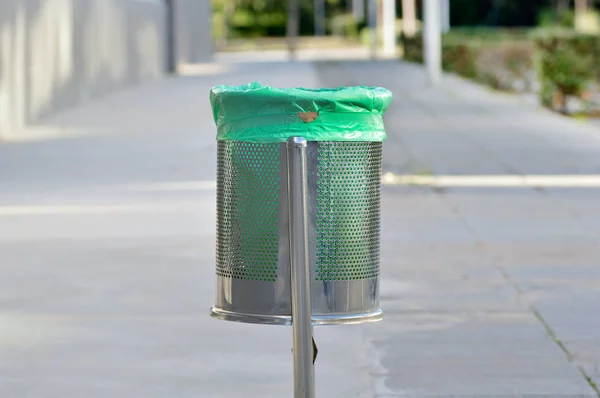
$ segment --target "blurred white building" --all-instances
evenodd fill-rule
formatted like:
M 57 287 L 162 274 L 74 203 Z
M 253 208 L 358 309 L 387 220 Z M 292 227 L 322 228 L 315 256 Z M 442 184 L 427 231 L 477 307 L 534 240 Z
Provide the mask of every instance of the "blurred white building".
M 55 111 L 124 87 L 156 79 L 183 63 L 201 62 L 210 59 L 212 51 L 210 2 L 200 0 L 0 0 L 0 139 L 7 136 Z

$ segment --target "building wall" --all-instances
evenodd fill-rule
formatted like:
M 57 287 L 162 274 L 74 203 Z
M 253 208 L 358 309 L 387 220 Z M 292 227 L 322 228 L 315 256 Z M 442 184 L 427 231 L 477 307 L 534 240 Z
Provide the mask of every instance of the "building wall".
M 175 32 L 176 52 L 177 64 L 185 64 L 209 61 L 213 53 L 213 47 L 211 36 L 211 14 L 212 12 L 210 0 L 174 0 L 176 29 Z
M 118 89 L 127 86 L 154 80 L 164 74 L 167 68 L 167 30 L 166 4 L 164 0 L 0 0 L 0 139 L 17 134 L 19 129 L 42 118 L 50 113 Z

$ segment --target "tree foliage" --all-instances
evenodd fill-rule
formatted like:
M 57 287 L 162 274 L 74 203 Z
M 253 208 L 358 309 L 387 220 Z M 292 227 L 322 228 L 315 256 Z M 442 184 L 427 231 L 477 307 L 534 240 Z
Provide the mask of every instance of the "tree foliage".
M 285 34 L 288 8 L 288 0 L 213 0 L 213 12 L 225 19 L 229 30 L 235 36 L 255 37 L 260 36 L 281 36 Z M 312 35 L 314 31 L 314 0 L 297 0 L 300 11 L 300 34 Z M 346 10 L 349 0 L 327 0 L 327 17 L 330 19 Z
M 540 20 L 549 21 L 562 21 L 569 16 L 565 12 L 572 10 L 574 0 L 450 0 L 451 8 L 451 22 L 453 26 L 536 26 Z M 259 36 L 285 36 L 288 0 L 212 0 L 215 13 L 218 21 L 225 21 L 230 36 L 254 37 Z M 312 35 L 314 31 L 314 0 L 297 0 L 300 8 L 300 33 L 304 35 Z M 331 29 L 334 19 L 347 12 L 349 4 L 352 0 L 326 0 L 328 25 Z M 420 19 L 421 13 L 423 0 L 416 0 Z M 588 0 L 591 6 L 600 5 L 600 0 Z M 399 16 L 401 15 L 401 1 L 397 0 Z
M 468 25 L 503 26 L 531 26 L 536 25 L 539 13 L 544 9 L 552 6 L 556 0 L 481 0 L 474 1 L 469 0 L 451 0 L 451 18 L 453 25 L 461 26 Z

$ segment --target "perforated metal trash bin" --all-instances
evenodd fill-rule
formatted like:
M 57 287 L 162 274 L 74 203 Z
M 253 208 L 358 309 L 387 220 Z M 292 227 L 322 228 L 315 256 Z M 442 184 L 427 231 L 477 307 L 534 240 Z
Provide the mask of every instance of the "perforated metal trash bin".
M 377 321 L 383 317 L 379 302 L 380 244 L 380 203 L 382 144 L 385 134 L 382 117 L 391 100 L 391 93 L 385 89 L 360 87 L 334 90 L 276 89 L 255 84 L 245 86 L 221 86 L 212 90 L 211 98 L 218 128 L 217 209 L 217 235 L 216 254 L 217 298 L 210 314 L 215 318 L 242 322 L 268 324 L 291 324 L 291 297 L 288 226 L 288 204 L 285 138 L 299 134 L 307 139 L 309 246 L 312 316 L 314 324 L 338 324 Z M 248 126 L 248 120 L 238 119 L 240 111 L 255 116 L 253 125 L 244 131 L 239 128 L 230 129 L 237 123 Z M 244 109 L 228 112 L 229 106 L 248 104 Z M 252 108 L 255 103 L 260 103 L 260 111 Z

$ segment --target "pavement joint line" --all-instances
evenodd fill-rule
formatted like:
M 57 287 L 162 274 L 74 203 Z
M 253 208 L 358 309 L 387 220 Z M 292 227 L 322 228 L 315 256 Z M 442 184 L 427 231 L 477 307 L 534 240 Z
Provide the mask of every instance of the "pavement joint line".
M 594 391 L 599 398 L 600 396 L 600 388 L 582 366 L 574 362 L 574 355 L 570 352 L 568 348 L 560 338 L 556 334 L 549 323 L 547 322 L 541 314 L 535 307 L 532 303 L 529 306 L 531 310 L 540 323 L 544 328 L 548 335 L 563 352 L 570 363 L 574 365 L 589 385 Z
M 514 278 L 498 263 L 497 259 L 492 259 L 493 264 L 499 271 L 505 279 L 516 291 L 519 297 L 520 301 L 524 302 L 546 333 L 564 354 L 568 362 L 575 366 L 575 367 L 579 372 L 598 397 L 600 397 L 600 389 L 591 377 L 582 366 L 576 363 L 573 355 L 563 341 L 559 338 L 550 324 L 545 319 L 532 302 L 527 299 L 527 292 L 525 292 Z
M 526 306 L 542 327 L 546 333 L 565 355 L 567 361 L 577 369 L 586 382 L 595 393 L 600 398 L 600 388 L 581 365 L 575 363 L 573 354 L 568 349 L 568 348 L 556 334 L 548 322 L 544 318 L 531 301 L 527 299 L 527 294 L 505 268 L 500 264 L 501 260 L 489 254 L 489 259 L 492 265 L 502 276 L 505 280 L 515 291 L 520 302 Z M 452 204 L 443 192 L 437 192 L 440 198 L 451 210 L 463 225 L 474 241 L 475 246 L 484 253 L 488 254 L 485 244 L 478 237 L 475 231 L 461 214 L 457 207 Z

